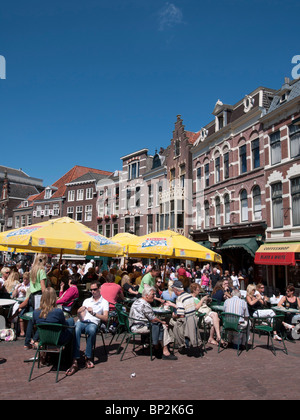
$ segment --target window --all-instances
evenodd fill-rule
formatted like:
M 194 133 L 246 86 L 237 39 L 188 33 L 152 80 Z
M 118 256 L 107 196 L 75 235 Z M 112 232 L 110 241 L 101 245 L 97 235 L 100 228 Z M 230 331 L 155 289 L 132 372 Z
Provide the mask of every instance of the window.
M 229 152 L 228 152 L 224 154 L 224 179 L 230 178 L 229 177 Z
M 92 221 L 92 212 L 93 206 L 91 205 L 86 205 L 85 208 L 85 221 L 89 222 Z
M 184 227 L 184 200 L 177 200 L 177 228 L 183 229 Z
M 230 224 L 230 201 L 229 194 L 226 194 L 224 197 L 224 202 L 225 218 L 225 224 Z
M 138 236 L 139 236 L 140 232 L 140 216 L 136 216 L 138 217 L 135 217 L 134 222 L 134 234 Z
M 201 228 L 201 204 L 199 203 L 197 203 L 196 208 L 196 228 L 199 229 Z
M 41 214 L 42 208 L 40 205 L 36 207 L 36 217 L 41 217 Z
M 54 216 L 58 216 L 60 213 L 60 209 L 59 204 L 53 204 L 53 214 Z
M 201 190 L 201 168 L 199 165 L 196 169 L 196 187 L 198 191 Z
M 98 226 L 98 233 L 101 235 L 103 235 L 103 226 L 104 225 L 100 224 Z
M 149 184 L 148 187 L 148 207 L 152 207 L 153 205 L 153 189 L 151 184 Z
M 83 200 L 84 196 L 84 190 L 82 189 L 78 189 L 77 192 L 77 201 L 79 201 Z
M 51 198 L 52 194 L 52 190 L 50 188 L 46 188 L 44 198 L 47 199 Z
M 180 168 L 180 187 L 183 188 L 184 188 L 185 176 L 186 172 L 185 165 L 181 165 Z
M 220 181 L 220 157 L 218 157 L 220 156 L 216 157 L 215 162 L 215 183 L 219 183 Z
M 118 233 L 118 224 L 116 223 L 117 224 L 113 224 L 113 236 L 117 235 Z
M 17 216 L 15 218 L 15 228 L 19 228 L 20 226 L 20 218 L 21 217 Z
M 261 199 L 261 192 L 259 186 L 255 186 L 253 189 L 253 210 L 254 220 L 261 220 L 262 218 Z
M 300 177 L 298 177 L 291 180 L 291 187 L 292 207 L 292 218 L 293 226 L 299 226 L 300 224 Z
M 140 200 L 141 196 L 140 187 L 136 187 L 135 192 L 135 207 L 140 207 Z
M 177 140 L 175 140 L 174 145 L 174 157 L 176 157 L 180 155 L 180 142 L 177 138 Z
M 251 145 L 252 155 L 252 169 L 258 168 L 260 165 L 260 161 L 259 144 L 259 139 L 255 139 L 257 140 L 252 141 Z
M 32 223 L 32 215 L 30 214 L 28 215 L 27 216 L 27 225 L 31 225 Z
M 174 189 L 175 185 L 175 168 L 174 168 L 170 170 L 170 181 L 171 187 L 173 187 Z
M 216 225 L 220 225 L 221 223 L 221 210 L 220 199 L 218 196 L 215 200 L 215 204 L 216 218 Z
M 271 164 L 273 165 L 279 163 L 281 160 L 281 150 L 280 133 L 278 130 L 277 132 L 270 135 L 270 139 L 271 157 Z
M 74 201 L 75 199 L 75 192 L 74 190 L 70 190 L 69 192 L 68 190 L 68 201 Z
M 206 200 L 204 204 L 205 212 L 205 227 L 208 228 L 210 223 L 209 208 L 209 202 L 207 201 Z
M 44 210 L 44 216 L 47 216 L 45 217 L 49 216 L 50 205 L 45 205 Z
M 86 199 L 88 200 L 93 198 L 93 188 L 87 188 L 86 191 Z
M 147 232 L 148 234 L 153 232 L 153 216 L 152 214 L 148 214 L 147 217 Z
M 205 167 L 205 187 L 208 187 L 209 185 L 209 163 L 206 163 L 204 169 Z
M 247 191 L 243 189 L 240 195 L 241 209 L 241 222 L 248 221 L 248 202 Z
M 129 165 L 129 179 L 135 179 L 139 177 L 140 162 L 138 161 L 134 162 Z
M 74 207 L 67 207 L 67 216 L 71 218 L 75 217 L 74 216 Z
M 242 145 L 239 150 L 240 160 L 240 172 L 241 174 L 247 172 L 247 160 L 246 149 L 246 145 Z
M 21 218 L 21 227 L 25 227 L 26 225 L 26 215 L 22 215 Z
M 125 218 L 125 232 L 130 232 L 130 218 Z
M 110 224 L 106 224 L 105 227 L 105 235 L 108 239 L 111 235 L 111 226 Z
M 129 210 L 130 206 L 131 192 L 130 188 L 129 190 L 128 188 L 126 191 L 126 210 Z
M 172 200 L 170 202 L 170 229 L 174 229 L 175 227 L 175 202 L 176 201 Z
M 82 222 L 83 218 L 83 206 L 76 206 L 76 220 Z
M 292 159 L 294 157 L 300 156 L 300 122 L 297 123 L 299 124 L 289 126 L 290 147 L 291 151 L 291 155 Z
M 282 194 L 282 184 L 283 183 L 279 182 L 277 183 L 272 185 L 271 190 L 272 188 L 272 206 L 273 226 L 274 228 L 278 228 L 283 227 L 283 210 L 282 205 L 283 207 Z

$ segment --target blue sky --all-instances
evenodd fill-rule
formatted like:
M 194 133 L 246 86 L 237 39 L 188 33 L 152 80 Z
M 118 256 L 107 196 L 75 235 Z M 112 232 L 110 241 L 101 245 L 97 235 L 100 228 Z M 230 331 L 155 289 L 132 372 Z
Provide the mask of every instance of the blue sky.
M 187 130 L 196 131 L 212 120 L 212 111 L 217 100 L 233 105 L 260 85 L 276 89 L 282 85 L 285 77 L 291 77 L 293 56 L 300 55 L 299 0 L 229 0 L 225 1 L 179 0 L 56 0 L 16 0 L 2 4 L 0 14 L 0 54 L 6 59 L 6 79 L 0 81 L 1 164 L 22 169 L 31 176 L 42 178 L 45 186 L 54 182 L 76 164 L 111 171 L 122 168 L 120 157 L 147 146 L 150 154 L 169 144 L 177 114 L 181 114 Z

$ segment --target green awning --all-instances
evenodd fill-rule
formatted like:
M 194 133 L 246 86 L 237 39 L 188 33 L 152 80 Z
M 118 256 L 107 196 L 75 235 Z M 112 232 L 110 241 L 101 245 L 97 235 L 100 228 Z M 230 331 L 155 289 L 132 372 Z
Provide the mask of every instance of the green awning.
M 255 237 L 250 237 L 252 238 L 233 238 L 227 241 L 217 249 L 223 250 L 224 249 L 237 249 L 241 248 L 245 249 L 254 259 L 256 251 L 259 247 Z
M 197 242 L 197 243 L 209 249 L 211 249 L 211 245 L 210 241 L 201 241 Z

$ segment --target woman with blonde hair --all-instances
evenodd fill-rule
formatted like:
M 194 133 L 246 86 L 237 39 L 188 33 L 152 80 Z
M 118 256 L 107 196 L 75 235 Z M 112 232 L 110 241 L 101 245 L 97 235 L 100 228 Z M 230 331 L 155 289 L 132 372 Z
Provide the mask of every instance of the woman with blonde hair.
M 49 323 L 53 323 L 60 324 L 67 326 L 74 326 L 74 320 L 72 317 L 66 320 L 62 309 L 58 308 L 56 303 L 57 299 L 56 291 L 52 287 L 48 287 L 43 291 L 42 295 L 39 308 L 33 311 L 33 324 Z M 72 337 L 72 333 L 67 328 L 62 330 L 59 341 L 59 344 L 66 344 Z M 38 341 L 38 334 L 36 333 L 33 339 L 34 341 Z
M 46 254 L 36 254 L 33 264 L 30 271 L 30 293 L 28 305 L 28 313 L 39 307 L 39 299 L 43 292 L 46 288 L 47 278 L 45 267 L 48 258 Z M 24 348 L 28 349 L 32 348 L 33 342 L 32 338 L 33 330 L 33 323 L 30 319 L 27 325 Z
M 46 276 L 45 266 L 48 258 L 46 254 L 36 254 L 33 265 L 32 266 L 30 272 L 30 290 L 32 294 L 39 293 L 37 292 L 42 292 L 45 290 L 46 286 L 47 274 Z
M 20 283 L 20 277 L 19 273 L 15 271 L 11 271 L 7 279 L 4 283 L 5 290 L 11 295 L 15 289 Z

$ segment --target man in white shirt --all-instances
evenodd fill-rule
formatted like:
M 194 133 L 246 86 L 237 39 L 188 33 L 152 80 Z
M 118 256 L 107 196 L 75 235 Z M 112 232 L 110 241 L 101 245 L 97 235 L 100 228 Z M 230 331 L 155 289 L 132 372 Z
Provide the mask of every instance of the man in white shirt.
M 84 300 L 83 305 L 78 310 L 79 319 L 75 325 L 75 339 L 73 355 L 73 363 L 66 373 L 69 376 L 75 373 L 78 369 L 78 360 L 80 357 L 80 344 L 81 334 L 85 333 L 87 337 L 85 356 L 85 364 L 88 369 L 93 368 L 94 364 L 92 361 L 92 353 L 98 327 L 100 321 L 105 323 L 108 319 L 109 306 L 109 302 L 102 297 L 100 291 L 100 282 L 94 280 L 91 284 L 90 290 L 92 293 L 92 297 Z

